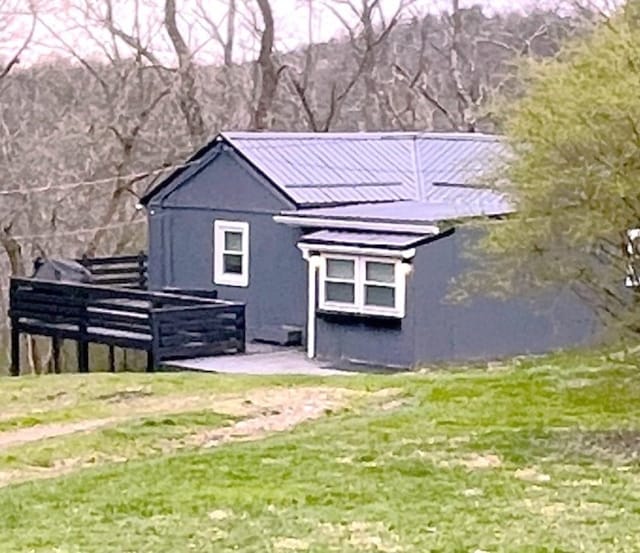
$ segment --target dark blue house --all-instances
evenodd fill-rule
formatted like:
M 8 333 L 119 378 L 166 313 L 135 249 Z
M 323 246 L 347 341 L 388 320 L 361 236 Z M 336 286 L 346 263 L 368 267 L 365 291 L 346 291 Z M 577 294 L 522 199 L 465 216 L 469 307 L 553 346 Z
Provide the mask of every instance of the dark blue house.
M 464 221 L 474 218 L 507 216 L 513 209 L 507 199 L 486 187 L 488 174 L 505 152 L 498 137 L 478 134 L 404 133 L 263 133 L 234 132 L 221 134 L 142 199 L 149 216 L 149 276 L 151 288 L 173 287 L 216 290 L 221 298 L 246 302 L 248 339 L 285 342 L 301 335 L 309 356 L 341 362 L 407 367 L 429 362 L 500 357 L 520 353 L 539 352 L 587 342 L 596 330 L 591 312 L 567 292 L 553 294 L 532 304 L 523 299 L 506 301 L 479 297 L 466 304 L 452 304 L 446 300 L 453 279 L 469 266 L 461 251 L 473 232 Z

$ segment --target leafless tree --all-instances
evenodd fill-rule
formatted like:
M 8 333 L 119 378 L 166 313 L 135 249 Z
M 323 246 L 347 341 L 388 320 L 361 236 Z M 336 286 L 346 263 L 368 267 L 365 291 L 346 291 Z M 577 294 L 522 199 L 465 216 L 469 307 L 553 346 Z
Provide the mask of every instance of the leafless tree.
M 159 139 L 167 134 L 161 127 L 175 127 L 175 122 L 163 121 L 163 110 L 172 90 L 160 76 L 160 70 L 149 66 L 141 56 L 123 59 L 114 48 L 109 53 L 108 64 L 90 59 L 77 50 L 63 34 L 39 16 L 38 22 L 64 54 L 77 62 L 77 67 L 61 61 L 52 66 L 39 69 L 44 78 L 31 80 L 17 73 L 8 81 L 4 98 L 7 102 L 0 112 L 0 143 L 4 144 L 0 159 L 4 179 L 0 184 L 0 245 L 7 260 L 9 275 L 20 276 L 28 272 L 31 258 L 37 255 L 63 255 L 72 257 L 84 254 L 115 253 L 144 237 L 142 221 L 133 208 L 141 189 L 152 174 L 157 176 L 157 168 L 167 164 L 168 151 Z M 43 359 L 33 347 L 32 360 L 35 370 L 42 370 Z M 23 120 L 14 112 L 30 113 L 30 119 Z M 35 106 L 30 98 L 35 92 L 39 103 Z
M 231 67 L 233 63 L 233 57 L 235 44 L 236 28 L 237 7 L 236 0 L 228 0 L 228 8 L 219 21 L 214 21 L 213 17 L 210 13 L 210 7 L 201 0 L 197 0 L 197 5 L 196 13 L 198 17 L 201 28 L 212 36 L 217 43 L 223 48 L 223 64 L 225 68 Z M 225 28 L 226 33 L 220 32 L 223 25 Z
M 176 19 L 176 7 L 175 0 L 166 0 L 164 19 L 166 29 L 178 59 L 178 72 L 180 81 L 179 104 L 186 121 L 192 141 L 193 147 L 201 145 L 206 141 L 207 135 L 201 107 L 197 99 L 197 80 L 195 66 L 191 52 L 178 27 Z
M 333 78 L 326 98 L 318 96 L 311 88 L 311 76 L 315 71 L 318 58 L 314 51 L 316 47 L 313 43 L 311 20 L 313 16 L 313 0 L 308 0 L 309 24 L 309 44 L 306 49 L 302 68 L 288 67 L 288 74 L 292 90 L 298 99 L 310 130 L 317 131 L 328 131 L 339 117 L 342 107 L 356 88 L 360 80 L 364 81 L 364 88 L 360 103 L 364 119 L 364 129 L 371 129 L 379 126 L 374 123 L 371 111 L 373 105 L 381 106 L 385 102 L 378 73 L 384 44 L 410 4 L 412 0 L 401 0 L 389 18 L 385 17 L 380 0 L 335 0 L 329 1 L 325 5 L 342 25 L 347 34 L 351 57 L 348 74 Z
M 23 54 L 29 46 L 33 38 L 36 26 L 36 21 L 37 7 L 35 3 L 29 3 L 27 7 L 27 11 L 30 21 L 29 28 L 24 36 L 17 36 L 18 33 L 14 27 L 16 19 L 25 13 L 24 9 L 19 9 L 16 2 L 9 0 L 0 0 L 0 43 L 7 44 L 9 41 L 18 43 L 6 62 L 0 64 L 0 81 L 7 76 L 12 69 L 19 63 Z
M 514 85 L 519 59 L 530 56 L 549 55 L 556 51 L 559 45 L 553 35 L 562 17 L 552 12 L 536 12 L 530 17 L 534 27 L 526 25 L 520 30 L 495 27 L 494 21 L 485 17 L 479 7 L 461 8 L 458 0 L 452 0 L 450 12 L 437 20 L 430 13 L 419 16 L 419 42 L 417 46 L 417 55 L 411 60 L 395 60 L 393 66 L 399 81 L 427 105 L 435 117 L 443 120 L 450 129 L 461 131 L 476 131 L 482 119 L 491 115 L 485 108 L 492 99 Z M 553 19 L 553 25 L 549 25 L 546 19 Z M 567 19 L 566 26 L 573 24 Z M 397 108 L 396 113 L 405 113 Z
M 262 18 L 263 26 L 261 31 L 260 44 L 260 48 L 257 60 L 260 81 L 259 94 L 253 117 L 253 128 L 257 130 L 263 130 L 269 127 L 268 118 L 275 96 L 281 71 L 274 62 L 273 53 L 275 37 L 275 25 L 270 0 L 256 0 Z

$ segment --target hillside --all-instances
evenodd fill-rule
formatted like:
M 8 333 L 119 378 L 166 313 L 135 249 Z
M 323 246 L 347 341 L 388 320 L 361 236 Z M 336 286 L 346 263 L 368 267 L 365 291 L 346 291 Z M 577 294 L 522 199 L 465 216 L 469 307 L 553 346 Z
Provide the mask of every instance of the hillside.
M 460 371 L 388 376 L 358 376 L 317 381 L 305 378 L 233 378 L 190 374 L 55 376 L 5 381 L 0 389 L 0 530 L 4 550 L 15 552 L 135 552 L 230 551 L 257 552 L 472 551 L 511 552 L 591 551 L 623 553 L 637 551 L 638 503 L 639 387 L 635 365 L 597 354 L 574 356 L 569 354 Z

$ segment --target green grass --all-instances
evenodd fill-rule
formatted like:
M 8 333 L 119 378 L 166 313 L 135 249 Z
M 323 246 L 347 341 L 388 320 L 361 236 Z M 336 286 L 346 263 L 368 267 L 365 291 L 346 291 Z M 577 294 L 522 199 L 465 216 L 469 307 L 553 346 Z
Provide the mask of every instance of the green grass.
M 59 443 L 62 457 L 86 446 L 69 442 L 91 439 L 91 448 L 134 443 L 134 456 L 153 456 L 79 471 L 63 477 L 0 488 L 0 549 L 13 552 L 242 552 L 402 552 L 631 552 L 640 551 L 640 467 L 637 458 L 640 430 L 640 376 L 635 365 L 598 356 L 570 354 L 504 364 L 494 371 L 476 369 L 418 375 L 360 377 L 336 381 L 337 385 L 372 389 L 402 387 L 408 402 L 392 411 L 359 406 L 260 441 L 228 444 L 215 449 L 164 454 L 153 450 L 159 436 L 174 431 L 158 417 L 148 430 L 140 420 L 112 436 L 105 431 L 48 440 L 48 447 Z M 97 375 L 86 379 L 82 392 L 72 377 L 48 380 L 51 386 L 75 388 L 79 406 L 121 387 L 145 386 L 155 394 L 198 393 L 207 390 L 243 391 L 255 386 L 311 384 L 311 379 L 232 379 L 191 375 L 148 376 L 133 375 L 114 380 Z M 185 415 L 177 431 L 224 423 L 223 417 L 201 414 Z M 26 379 L 20 392 L 30 407 L 36 408 L 45 390 L 37 379 Z M 15 459 L 7 459 L 10 449 L 0 458 L 0 470 L 34 462 L 24 451 L 39 445 L 15 447 Z
M 180 414 L 169 414 L 137 418 L 132 421 L 111 425 L 85 433 L 75 433 L 67 436 L 44 440 L 13 447 L 4 452 L 0 452 L 0 467 L 7 469 L 24 469 L 30 467 L 52 468 L 72 461 L 83 465 L 105 462 L 112 460 L 128 460 L 157 455 L 169 450 L 183 448 L 182 440 L 193 433 L 228 425 L 237 418 L 208 411 Z
M 216 376 L 194 373 L 168 373 L 150 374 L 128 373 L 97 373 L 88 375 L 73 374 L 67 375 L 25 376 L 17 379 L 3 377 L 0 392 L 0 432 L 55 422 L 69 422 L 121 415 L 123 402 L 129 399 L 156 399 L 200 396 L 204 398 L 214 395 L 240 393 L 259 386 L 270 387 L 282 387 L 329 381 L 302 377 L 288 377 Z M 366 378 L 344 378 L 338 380 L 345 385 L 356 387 L 367 387 Z

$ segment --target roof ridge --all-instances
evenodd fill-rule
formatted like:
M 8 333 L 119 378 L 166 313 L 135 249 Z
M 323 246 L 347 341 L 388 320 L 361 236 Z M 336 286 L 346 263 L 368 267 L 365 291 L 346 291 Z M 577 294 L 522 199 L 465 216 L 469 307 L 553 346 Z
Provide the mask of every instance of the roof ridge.
M 231 139 L 258 140 L 270 139 L 273 140 L 302 139 L 306 140 L 347 139 L 357 139 L 361 140 L 399 138 L 409 139 L 419 135 L 419 132 L 397 131 L 363 131 L 329 132 L 309 132 L 303 131 L 299 132 L 281 131 L 225 131 L 220 134 Z
M 219 134 L 229 139 L 258 140 L 290 140 L 294 139 L 303 140 L 339 140 L 343 139 L 348 140 L 402 139 L 439 140 L 493 141 L 497 142 L 502 140 L 502 136 L 497 134 L 455 131 L 348 131 L 326 132 L 291 131 L 224 131 Z
M 459 140 L 466 141 L 483 141 L 498 142 L 503 139 L 502 135 L 486 133 L 464 132 L 458 131 L 460 132 L 428 132 L 420 133 L 419 138 L 422 139 Z

